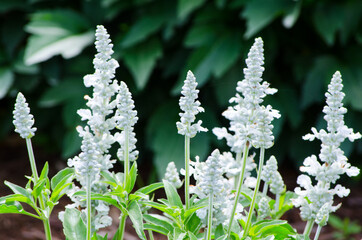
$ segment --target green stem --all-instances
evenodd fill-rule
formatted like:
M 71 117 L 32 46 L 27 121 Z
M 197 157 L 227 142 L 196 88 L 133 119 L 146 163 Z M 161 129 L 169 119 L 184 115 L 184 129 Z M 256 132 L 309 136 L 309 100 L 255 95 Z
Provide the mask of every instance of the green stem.
M 306 236 L 309 237 L 309 236 L 314 224 L 314 220 L 308 220 L 308 221 L 305 227 L 303 235 L 305 238 Z
M 154 240 L 153 232 L 150 230 L 148 230 L 149 238 L 150 240 Z
M 323 226 L 318 225 L 318 227 L 315 235 L 314 240 L 318 240 L 322 227 Z
M 118 232 L 118 238 L 116 239 L 121 240 L 123 240 L 124 230 L 125 232 L 125 225 L 127 217 L 127 215 L 123 213 L 122 213 L 120 222 Z
M 190 186 L 189 177 L 189 170 L 190 152 L 190 138 L 186 136 L 185 137 L 185 200 L 186 212 L 189 208 L 189 184 Z
M 239 178 L 239 181 L 237 191 L 235 197 L 232 213 L 230 217 L 228 229 L 228 240 L 230 237 L 231 229 L 237 206 L 243 182 L 246 165 L 246 162 L 249 150 L 249 144 L 248 142 L 244 145 L 243 156 L 243 163 Z M 239 152 L 238 154 L 237 152 L 236 161 L 239 162 L 240 162 L 241 156 L 241 152 Z
M 129 174 L 129 133 L 128 129 L 125 129 L 125 133 L 124 154 L 123 152 L 124 156 L 124 188 L 126 188 L 128 176 Z
M 91 238 L 91 205 L 91 181 L 90 176 L 87 176 L 87 189 L 86 194 L 87 212 L 87 240 L 90 240 Z
M 205 239 L 206 240 L 211 240 L 212 230 L 211 232 L 212 228 L 212 224 L 213 210 L 213 193 L 211 193 L 209 197 L 209 202 L 208 219 L 208 224 L 207 235 Z
M 276 194 L 275 206 L 275 210 L 278 211 L 279 211 L 280 203 L 280 194 Z
M 29 157 L 32 173 L 34 177 L 34 183 L 35 185 L 39 178 L 36 166 L 35 159 L 32 146 L 31 140 L 30 138 L 26 138 L 26 143 Z
M 265 182 L 264 181 L 263 190 L 263 196 L 266 196 L 268 189 L 269 185 Z
M 31 139 L 30 138 L 26 138 L 26 142 L 27 148 L 28 153 L 31 167 L 33 178 L 34 176 L 34 184 L 35 186 L 39 179 L 34 154 L 32 146 Z M 46 218 L 42 220 L 46 237 L 47 240 L 49 240 L 52 238 L 51 235 L 51 230 L 49 220 L 47 216 L 46 217 Z M 45 210 L 45 204 L 43 198 L 43 197 L 42 193 L 39 197 L 39 203 L 42 210 Z
M 265 149 L 262 147 L 260 150 L 259 168 L 258 171 L 256 186 L 255 187 L 252 202 L 249 211 L 247 221 L 245 226 L 246 226 L 244 230 L 243 237 L 246 237 L 248 234 L 251 223 L 251 220 L 255 206 L 256 200 L 256 196 L 259 189 L 261 178 L 261 174 L 264 162 Z

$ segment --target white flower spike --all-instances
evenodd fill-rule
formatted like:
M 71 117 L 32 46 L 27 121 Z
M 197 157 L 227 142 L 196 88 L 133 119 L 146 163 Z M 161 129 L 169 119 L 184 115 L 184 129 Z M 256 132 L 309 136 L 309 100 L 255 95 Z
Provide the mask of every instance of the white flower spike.
M 25 139 L 27 138 L 31 138 L 35 135 L 35 131 L 38 130 L 33 126 L 34 122 L 34 119 L 32 114 L 30 114 L 30 109 L 23 94 L 19 92 L 16 99 L 15 108 L 13 112 L 14 118 L 13 123 L 15 127 L 15 131 L 20 134 L 21 137 Z

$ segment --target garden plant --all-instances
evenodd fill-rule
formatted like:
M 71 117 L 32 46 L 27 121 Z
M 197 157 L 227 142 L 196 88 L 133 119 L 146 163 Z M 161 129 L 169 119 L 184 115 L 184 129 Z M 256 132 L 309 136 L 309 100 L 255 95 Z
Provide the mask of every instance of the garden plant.
M 359 168 L 351 166 L 340 147 L 347 138 L 352 142 L 362 136 L 346 126 L 344 120 L 347 109 L 343 107 L 342 76 L 338 70 L 333 75 L 326 94 L 326 104 L 323 111 L 327 129 L 311 128 L 311 133 L 306 134 L 302 139 L 312 141 L 317 139 L 321 141 L 320 154 L 305 158 L 297 182 L 299 186 L 293 192 L 287 191 L 282 177 L 278 170 L 277 160 L 273 155 L 266 159 L 266 150 L 279 147 L 273 136 L 273 120 L 280 117 L 279 111 L 264 103 L 264 99 L 278 93 L 262 77 L 264 70 L 264 41 L 260 38 L 256 38 L 247 56 L 243 79 L 237 83 L 235 96 L 230 98 L 230 106 L 221 114 L 230 122 L 228 127 L 216 127 L 211 130 L 219 140 L 225 139 L 230 151 L 222 152 L 215 148 L 206 159 L 190 158 L 192 147 L 198 143 L 191 140 L 198 134 L 208 131 L 197 118 L 197 114 L 204 111 L 199 101 L 196 77 L 189 70 L 184 82 L 179 103 L 181 111 L 179 120 L 175 125 L 175 131 L 184 136 L 184 151 L 185 167 L 179 171 L 184 176 L 182 182 L 179 173 L 171 159 L 162 182 L 153 183 L 136 190 L 137 160 L 139 153 L 136 148 L 137 139 L 134 131 L 138 118 L 135 104 L 126 83 L 115 80 L 115 72 L 119 62 L 112 58 L 113 45 L 105 28 L 98 25 L 96 32 L 96 54 L 93 62 L 95 73 L 84 76 L 84 86 L 93 90 L 91 96 L 85 95 L 87 108 L 76 111 L 84 123 L 76 128 L 82 140 L 81 153 L 68 160 L 68 166 L 49 180 L 47 163 L 38 174 L 32 147 L 31 140 L 36 131 L 30 109 L 22 93 L 17 94 L 14 113 L 15 130 L 26 141 L 32 173 L 25 188 L 5 181 L 5 183 L 14 193 L 0 198 L 0 213 L 24 214 L 43 221 L 46 240 L 52 239 L 49 218 L 54 207 L 65 194 L 73 201 L 58 215 L 62 222 L 66 239 L 73 240 L 108 239 L 124 239 L 125 221 L 129 217 L 140 239 L 154 239 L 153 233 L 157 232 L 172 240 L 223 239 L 311 239 L 317 240 L 323 226 L 327 224 L 331 213 L 336 211 L 340 205 L 335 203 L 334 196 L 347 197 L 350 191 L 336 182 L 343 173 L 351 177 L 359 175 Z M 300 216 L 306 222 L 304 232 L 299 233 L 286 221 L 280 218 L 294 206 L 300 208 Z M 108 226 L 113 222 L 109 214 L 110 206 L 118 208 L 121 212 L 118 230 L 114 236 L 100 236 L 98 230 Z M 154 191 L 164 189 L 166 199 L 154 199 Z M 118 161 L 123 163 L 123 172 L 115 172 L 111 169 Z M 183 186 L 185 195 L 181 198 L 177 189 Z M 116 157 L 111 154 L 111 147 L 117 148 Z M 315 224 L 318 228 L 312 238 L 311 231 Z M 34 211 L 30 211 L 22 205 L 29 205 Z M 190 183 L 191 177 L 196 183 L 193 187 Z

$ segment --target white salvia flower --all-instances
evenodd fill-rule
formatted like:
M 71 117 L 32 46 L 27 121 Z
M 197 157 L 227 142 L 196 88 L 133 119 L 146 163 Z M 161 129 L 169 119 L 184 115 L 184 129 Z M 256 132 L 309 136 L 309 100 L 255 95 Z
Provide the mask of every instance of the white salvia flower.
M 347 111 L 343 106 L 342 101 L 345 94 L 341 91 L 343 87 L 342 83 L 341 74 L 337 71 L 333 76 L 331 82 L 328 86 L 328 91 L 325 95 L 327 104 L 322 111 L 326 114 L 324 118 L 327 122 L 327 131 L 323 129 L 319 131 L 312 127 L 312 133 L 304 136 L 303 139 L 312 141 L 317 138 L 321 141 L 321 151 L 319 155 L 322 164 L 318 162 L 317 157 L 313 155 L 305 159 L 304 164 L 301 168 L 301 171 L 315 177 L 318 182 L 315 186 L 312 186 L 310 178 L 305 175 L 298 176 L 298 184 L 302 187 L 297 187 L 295 190 L 299 198 L 293 199 L 293 205 L 300 207 L 302 219 L 315 220 L 319 225 L 328 214 L 326 214 L 327 211 L 332 212 L 339 206 L 332 206 L 334 194 L 343 197 L 348 196 L 349 190 L 340 185 L 336 185 L 333 189 L 331 185 L 339 179 L 341 175 L 345 173 L 349 176 L 355 176 L 359 174 L 359 169 L 350 165 L 347 161 L 343 151 L 340 148 L 341 143 L 347 138 L 351 141 L 361 138 L 361 133 L 353 133 L 353 129 L 347 127 L 344 122 L 344 115 Z
M 220 159 L 221 155 L 219 150 L 214 150 L 205 162 L 199 162 L 195 165 L 194 176 L 197 185 L 190 188 L 190 192 L 196 194 L 198 198 L 195 200 L 202 199 L 208 197 L 213 197 L 213 225 L 223 224 L 227 226 L 228 219 L 230 215 L 231 211 L 230 207 L 232 207 L 232 195 L 228 192 L 229 184 L 226 178 L 223 177 L 224 172 L 225 174 L 224 168 Z M 205 225 L 207 221 L 207 208 L 203 208 L 196 211 L 197 216 L 201 219 Z M 242 211 L 242 206 L 238 206 L 238 214 Z
M 179 103 L 180 107 L 183 112 L 180 113 L 181 121 L 176 123 L 177 128 L 179 134 L 184 135 L 192 139 L 197 133 L 201 131 L 205 132 L 208 130 L 200 125 L 203 123 L 200 119 L 197 123 L 192 123 L 196 120 L 196 115 L 200 112 L 204 112 L 204 110 L 201 106 L 201 103 L 197 100 L 199 90 L 196 89 L 197 85 L 196 79 L 191 71 L 188 71 L 186 79 L 182 88 L 181 92 L 183 96 L 180 98 Z
M 267 197 L 262 197 L 259 202 L 258 207 L 258 212 L 257 210 L 258 216 L 258 220 L 264 219 L 270 216 L 270 211 L 271 211 Z
M 88 109 L 81 109 L 77 111 L 83 121 L 86 121 L 88 126 L 84 128 L 78 127 L 79 135 L 83 138 L 82 143 L 82 152 L 77 156 L 72 159 L 68 160 L 68 165 L 75 168 L 76 174 L 76 179 L 81 183 L 82 188 L 86 188 L 86 180 L 87 176 L 91 178 L 91 185 L 92 191 L 102 194 L 108 191 L 105 183 L 99 181 L 100 176 L 100 171 L 107 171 L 112 168 L 115 161 L 111 159 L 109 152 L 110 148 L 115 141 L 115 139 L 111 132 L 116 126 L 114 117 L 111 117 L 117 104 L 117 100 L 114 96 L 118 91 L 120 87 L 115 79 L 115 69 L 119 66 L 117 61 L 111 58 L 113 45 L 106 30 L 103 26 L 97 26 L 95 45 L 98 53 L 95 56 L 93 62 L 95 70 L 94 74 L 84 76 L 84 85 L 87 87 L 93 87 L 93 92 L 92 96 L 85 96 L 87 103 Z M 96 229 L 107 226 L 111 223 L 110 218 L 107 216 L 109 209 L 104 207 L 105 204 L 100 201 L 92 201 L 93 209 L 102 209 L 102 211 L 97 210 L 93 212 L 94 216 L 91 217 L 96 221 L 92 223 Z M 76 197 L 71 199 L 75 201 L 72 207 L 85 206 Z
M 33 116 L 34 115 L 30 114 L 30 109 L 23 94 L 19 92 L 16 99 L 15 108 L 13 112 L 13 114 L 14 118 L 13 123 L 15 127 L 15 132 L 19 133 L 22 138 L 27 139 L 25 138 L 30 138 L 34 136 L 37 129 L 34 126 L 33 128 L 34 120 Z
M 273 156 L 271 156 L 267 161 L 262 171 L 261 178 L 266 184 L 271 184 L 274 179 L 274 176 L 275 174 L 278 170 L 278 166 L 276 158 Z
M 87 184 L 86 182 L 87 178 L 91 178 L 91 185 L 98 180 L 100 175 L 101 166 L 98 161 L 98 159 L 101 155 L 101 154 L 94 140 L 94 137 L 90 131 L 88 125 L 84 129 L 78 125 L 77 130 L 82 139 L 81 153 L 77 156 L 72 159 L 68 160 L 68 167 L 74 167 L 77 179 L 81 184 L 85 188 Z
M 285 190 L 285 185 L 283 180 L 282 177 L 279 172 L 275 172 L 274 176 L 274 180 L 270 183 L 270 190 L 273 194 L 278 195 L 282 194 Z
M 175 188 L 180 188 L 182 186 L 182 182 L 181 181 L 176 167 L 174 162 L 169 162 L 167 167 L 164 179 L 171 183 Z
M 257 38 L 250 50 L 246 62 L 247 66 L 244 70 L 245 79 L 237 83 L 237 92 L 236 96 L 230 99 L 230 103 L 236 103 L 236 105 L 228 108 L 222 115 L 230 121 L 229 133 L 226 128 L 214 128 L 213 133 L 220 139 L 225 138 L 232 151 L 236 153 L 242 152 L 246 142 L 250 142 L 253 146 L 257 148 L 261 147 L 268 148 L 273 145 L 274 138 L 272 134 L 273 127 L 271 124 L 272 119 L 280 117 L 279 113 L 270 106 L 262 107 L 260 105 L 266 95 L 273 94 L 278 91 L 275 89 L 269 88 L 269 83 L 261 81 L 264 68 L 263 42 L 261 38 Z
M 128 151 L 129 157 L 129 161 L 135 161 L 138 157 L 138 152 L 136 149 L 136 144 L 137 140 L 135 136 L 134 130 L 134 126 L 138 120 L 136 109 L 135 111 L 134 101 L 132 100 L 132 96 L 127 86 L 124 82 L 121 82 L 119 92 L 117 96 L 117 110 L 115 115 L 116 125 L 118 129 L 123 131 L 120 133 L 116 133 L 115 136 L 116 141 L 122 146 L 118 150 L 117 155 L 120 160 L 123 161 L 124 151 Z M 128 141 L 126 145 L 125 141 Z

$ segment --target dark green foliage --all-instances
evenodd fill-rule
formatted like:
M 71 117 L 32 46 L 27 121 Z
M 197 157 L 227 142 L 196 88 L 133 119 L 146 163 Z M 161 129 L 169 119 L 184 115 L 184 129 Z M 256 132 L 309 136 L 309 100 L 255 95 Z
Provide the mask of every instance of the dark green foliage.
M 305 143 L 300 137 L 310 131 L 310 127 L 324 124 L 320 116 L 327 84 L 336 70 L 341 71 L 345 85 L 345 103 L 349 110 L 348 125 L 358 131 L 362 131 L 360 123 L 362 104 L 362 72 L 361 68 L 362 52 L 362 2 L 358 0 L 334 1 L 249 0 L 211 1 L 129 0 L 115 1 L 77 0 L 49 1 L 1 0 L 0 7 L 0 87 L 1 108 L 0 112 L 1 136 L 11 132 L 11 111 L 16 93 L 21 90 L 29 100 L 33 114 L 37 116 L 38 139 L 41 143 L 52 142 L 48 149 L 62 150 L 64 159 L 76 153 L 80 145 L 80 140 L 75 129 L 81 122 L 75 111 L 84 106 L 83 96 L 90 91 L 83 86 L 82 76 L 93 73 L 91 62 L 95 52 L 92 44 L 94 31 L 97 24 L 103 24 L 108 29 L 114 44 L 115 56 L 120 63 L 116 78 L 126 82 L 135 96 L 135 105 L 141 119 L 135 128 L 140 152 L 140 164 L 152 161 L 161 177 L 168 162 L 175 161 L 179 168 L 183 165 L 183 140 L 178 136 L 175 122 L 179 119 L 177 99 L 188 69 L 194 72 L 200 87 L 200 100 L 207 113 L 200 114 L 209 130 L 214 126 L 227 126 L 227 122 L 219 115 L 227 107 L 228 101 L 235 93 L 236 82 L 243 79 L 242 70 L 245 66 L 244 60 L 254 37 L 261 36 L 265 43 L 265 55 L 266 61 L 264 78 L 280 91 L 266 100 L 282 113 L 282 118 L 274 123 L 276 137 L 274 153 L 279 160 L 292 159 L 298 167 L 305 157 L 313 153 L 318 154 L 317 143 Z M 217 143 L 210 130 L 192 140 L 191 155 L 199 155 L 203 161 L 214 145 L 222 148 L 222 143 Z M 346 144 L 346 153 L 352 153 L 357 148 Z

